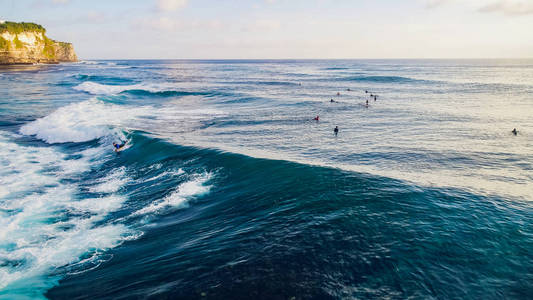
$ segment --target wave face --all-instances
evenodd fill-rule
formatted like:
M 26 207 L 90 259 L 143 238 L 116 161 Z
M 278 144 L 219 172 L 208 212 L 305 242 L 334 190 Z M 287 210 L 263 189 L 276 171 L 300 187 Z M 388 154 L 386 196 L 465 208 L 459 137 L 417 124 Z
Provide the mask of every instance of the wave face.
M 0 298 L 12 299 L 119 298 L 170 298 L 265 299 L 423 298 L 532 299 L 533 210 L 531 129 L 533 63 L 489 61 L 334 61 L 94 61 L 1 73 L 0 84 Z M 124 150 L 115 154 L 112 142 L 126 142 Z M 336 125 L 341 129 L 336 137 L 331 131 Z M 516 136 L 510 132 L 515 126 L 519 132 Z

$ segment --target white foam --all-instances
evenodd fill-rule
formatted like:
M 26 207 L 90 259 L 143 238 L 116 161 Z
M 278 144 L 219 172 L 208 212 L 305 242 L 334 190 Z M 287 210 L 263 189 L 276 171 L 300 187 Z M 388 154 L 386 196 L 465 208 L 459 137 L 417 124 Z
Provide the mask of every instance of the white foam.
M 94 61 L 80 61 L 79 64 L 94 65 L 102 64 L 100 62 Z
M 16 195 L 22 192 L 28 192 L 37 191 L 43 186 L 55 186 L 59 185 L 58 178 L 48 175 L 46 170 L 51 169 L 62 163 L 65 156 L 51 148 L 33 147 L 23 147 L 9 141 L 8 134 L 0 132 L 0 199 L 8 197 L 10 195 Z
M 158 84 L 154 83 L 150 84 L 144 83 L 140 84 L 128 85 L 110 85 L 102 84 L 89 81 L 80 84 L 73 89 L 86 92 L 95 95 L 115 95 L 125 91 L 138 90 L 143 90 L 148 91 L 153 93 L 158 92 L 173 91 L 177 89 L 170 84 Z
M 204 173 L 199 175 L 194 176 L 191 180 L 183 183 L 178 186 L 177 189 L 163 199 L 159 201 L 153 203 L 146 207 L 139 210 L 133 214 L 134 216 L 157 212 L 165 208 L 169 207 L 173 207 L 178 208 L 187 207 L 187 202 L 191 199 L 202 195 L 206 193 L 210 190 L 211 186 L 205 184 L 212 178 L 211 173 Z
M 147 180 L 144 181 L 154 181 L 167 176 L 171 177 L 175 176 L 179 176 L 185 173 L 180 167 L 177 171 L 166 171 L 159 174 Z
M 135 235 L 125 225 L 96 225 L 110 213 L 119 209 L 127 198 L 112 193 L 104 197 L 78 200 L 79 187 L 73 183 L 66 184 L 63 180 L 87 170 L 91 165 L 97 165 L 103 162 L 100 147 L 80 152 L 76 159 L 71 159 L 54 147 L 36 147 L 20 146 L 11 140 L 17 136 L 0 131 L 0 210 L 0 284 L 3 295 L 10 295 L 10 289 L 16 290 L 17 286 L 31 280 L 37 282 L 36 291 L 50 287 L 55 282 L 47 275 L 54 269 L 78 262 L 82 256 L 87 255 L 96 257 L 105 250 L 116 246 Z M 127 177 L 120 169 L 113 172 L 123 177 Z
M 89 190 L 94 193 L 112 193 L 116 192 L 122 188 L 126 184 L 129 182 L 129 178 L 126 175 L 126 167 L 122 167 L 112 172 L 107 176 L 99 180 L 98 179 L 98 184 L 90 188 Z
M 89 141 L 111 135 L 120 136 L 120 131 L 115 129 L 125 121 L 148 113 L 150 109 L 149 107 L 127 107 L 106 103 L 100 100 L 95 99 L 91 99 L 86 101 L 71 104 L 58 109 L 49 115 L 26 124 L 20 128 L 20 133 L 27 135 L 34 135 L 38 138 L 50 143 L 81 142 Z
M 99 214 L 111 211 L 116 211 L 121 207 L 123 202 L 127 199 L 124 196 L 112 195 L 111 196 L 96 198 L 85 199 L 78 201 L 73 202 L 69 202 L 69 209 L 77 211 L 90 212 Z
M 89 100 L 77 103 L 73 103 L 58 109 L 47 116 L 23 125 L 19 130 L 21 134 L 34 136 L 49 143 L 84 142 L 104 138 L 110 138 L 105 141 L 109 146 L 114 141 L 127 139 L 119 128 L 132 128 L 153 132 L 155 127 L 161 130 L 179 128 L 184 131 L 199 125 L 199 120 L 209 119 L 216 115 L 223 114 L 219 110 L 207 108 L 203 109 L 185 108 L 173 102 L 159 108 L 148 106 L 127 106 L 108 103 L 94 98 Z

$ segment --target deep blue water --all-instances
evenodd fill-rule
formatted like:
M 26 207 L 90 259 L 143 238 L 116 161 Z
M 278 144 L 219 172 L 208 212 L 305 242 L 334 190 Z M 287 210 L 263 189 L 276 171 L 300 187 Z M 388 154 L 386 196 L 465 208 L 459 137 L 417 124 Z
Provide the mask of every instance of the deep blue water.
M 160 299 L 370 299 L 374 298 L 397 299 L 533 299 L 533 60 L 342 60 L 218 61 L 86 61 L 74 64 L 0 68 L 0 298 L 11 299 Z M 128 140 L 125 150 L 116 155 L 111 143 Z M 341 128 L 337 137 L 333 134 L 334 126 Z

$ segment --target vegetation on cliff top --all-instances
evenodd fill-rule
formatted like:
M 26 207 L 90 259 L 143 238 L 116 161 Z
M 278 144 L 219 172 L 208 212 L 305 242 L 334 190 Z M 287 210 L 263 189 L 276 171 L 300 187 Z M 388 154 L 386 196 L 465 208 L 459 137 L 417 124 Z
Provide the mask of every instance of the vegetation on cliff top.
M 40 25 L 34 23 L 20 22 L 22 23 L 12 22 L 7 21 L 1 24 L 0 25 L 0 33 L 4 32 L 8 32 L 14 34 L 18 34 L 27 31 L 40 32 L 45 33 L 46 31 L 44 27 Z
M 54 41 L 44 36 L 44 45 L 45 43 L 42 53 L 43 51 L 43 55 L 50 59 L 54 59 L 55 57 L 55 51 L 53 45 L 54 45 Z
M 71 43 L 61 42 L 53 40 L 47 37 L 45 28 L 38 24 L 23 22 L 19 23 L 13 22 L 5 22 L 0 24 L 0 65 L 1 64 L 27 63 L 38 62 L 56 63 L 60 61 L 76 61 L 76 55 Z M 34 33 L 35 42 L 29 42 L 26 44 L 18 37 L 23 33 Z M 9 33 L 9 35 L 1 36 L 3 33 Z
M 0 36 L 0 51 L 8 51 L 9 49 L 9 42 Z

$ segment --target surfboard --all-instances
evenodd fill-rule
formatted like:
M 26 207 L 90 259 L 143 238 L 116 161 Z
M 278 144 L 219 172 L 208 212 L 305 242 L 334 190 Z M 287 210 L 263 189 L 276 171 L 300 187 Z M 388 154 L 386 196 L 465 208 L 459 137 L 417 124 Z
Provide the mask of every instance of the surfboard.
M 120 152 L 124 150 L 125 150 L 125 146 L 121 147 L 117 149 L 115 149 L 115 152 L 119 153 Z

